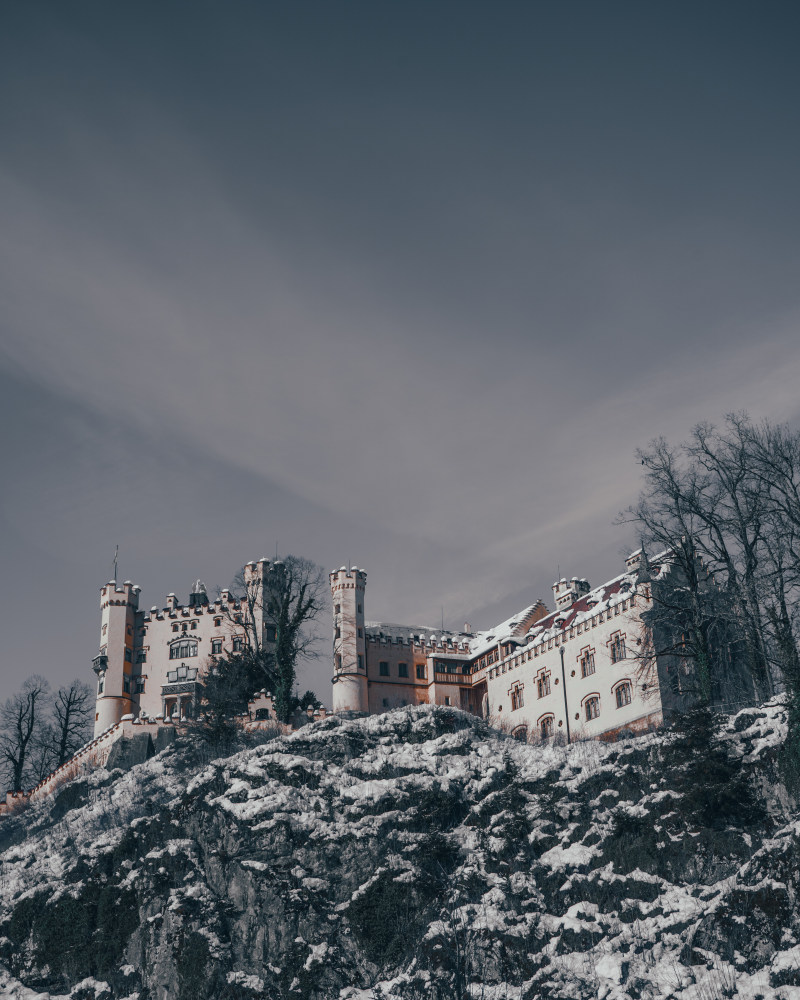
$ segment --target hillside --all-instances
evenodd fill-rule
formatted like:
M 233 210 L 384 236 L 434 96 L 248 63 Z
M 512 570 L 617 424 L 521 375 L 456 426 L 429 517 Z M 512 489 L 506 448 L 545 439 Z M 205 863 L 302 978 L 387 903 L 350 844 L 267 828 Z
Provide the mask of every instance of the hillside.
M 611 745 L 587 743 L 564 747 L 520 745 L 453 709 L 412 709 L 359 721 L 331 719 L 225 759 L 206 761 L 203 745 L 187 738 L 126 774 L 101 772 L 68 786 L 54 799 L 0 824 L 0 995 L 29 998 L 45 994 L 95 1000 L 254 1000 L 258 998 L 463 998 L 577 998 L 714 1000 L 729 996 L 798 999 L 800 990 L 798 818 L 778 775 L 786 712 L 777 702 L 723 720 L 692 719 L 683 732 L 661 733 Z

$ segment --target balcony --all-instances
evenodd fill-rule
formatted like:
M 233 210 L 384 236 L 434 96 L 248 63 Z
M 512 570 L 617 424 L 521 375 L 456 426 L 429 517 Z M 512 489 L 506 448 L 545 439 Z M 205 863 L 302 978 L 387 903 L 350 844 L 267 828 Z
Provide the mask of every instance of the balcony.
M 108 656 L 104 653 L 100 653 L 92 659 L 92 667 L 95 673 L 99 675 L 107 670 L 108 664 Z
M 181 666 L 167 673 L 167 682 L 170 684 L 181 682 L 191 681 L 192 682 L 196 680 L 198 672 L 198 668 L 194 667 L 188 667 L 182 663 Z

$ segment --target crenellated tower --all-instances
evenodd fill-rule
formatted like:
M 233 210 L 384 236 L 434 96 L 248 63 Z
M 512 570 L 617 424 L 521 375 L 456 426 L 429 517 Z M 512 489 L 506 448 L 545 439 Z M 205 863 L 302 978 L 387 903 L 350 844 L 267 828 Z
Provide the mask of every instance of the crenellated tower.
M 115 581 L 111 581 L 101 589 L 101 627 L 100 650 L 92 662 L 98 681 L 96 706 L 95 737 L 122 719 L 124 715 L 134 712 L 133 683 L 132 675 L 135 619 L 138 608 L 140 588 L 127 580 L 119 587 Z
M 337 713 L 351 713 L 366 714 L 368 710 L 368 689 L 364 624 L 364 599 L 367 573 L 355 567 L 343 567 L 329 574 L 333 606 L 333 711 Z
M 284 564 L 280 561 L 271 562 L 263 556 L 260 560 L 247 563 L 243 568 L 244 590 L 243 602 L 245 606 L 248 635 L 251 644 L 260 649 L 271 649 L 275 642 L 275 627 L 269 612 L 269 593 L 271 585 L 280 588 L 280 578 L 284 571 Z

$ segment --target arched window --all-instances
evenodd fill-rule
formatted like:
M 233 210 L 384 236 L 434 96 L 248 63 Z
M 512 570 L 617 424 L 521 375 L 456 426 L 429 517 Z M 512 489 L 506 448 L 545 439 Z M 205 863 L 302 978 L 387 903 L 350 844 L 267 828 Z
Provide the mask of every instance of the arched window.
M 624 681 L 616 687 L 615 692 L 616 702 L 617 708 L 621 708 L 630 704 L 632 699 L 632 691 L 630 682 Z
M 528 732 L 526 725 L 520 725 L 513 730 L 511 735 L 515 739 L 521 742 L 527 742 Z
M 540 735 L 542 739 L 548 739 L 552 737 L 554 732 L 554 718 L 551 714 L 543 717 L 539 721 L 539 725 Z
M 588 648 L 583 650 L 580 659 L 581 677 L 586 677 L 595 673 L 595 665 L 594 650 Z
M 600 713 L 600 701 L 599 696 L 594 695 L 587 698 L 584 704 L 585 718 L 587 722 L 598 717 Z
M 172 644 L 170 648 L 169 659 L 180 659 L 197 656 L 198 645 L 196 640 L 182 640 Z

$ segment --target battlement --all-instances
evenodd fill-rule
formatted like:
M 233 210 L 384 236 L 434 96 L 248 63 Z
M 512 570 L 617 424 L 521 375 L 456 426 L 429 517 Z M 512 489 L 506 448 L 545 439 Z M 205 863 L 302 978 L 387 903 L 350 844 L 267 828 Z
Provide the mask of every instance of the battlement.
M 554 582 L 552 586 L 556 608 L 559 611 L 570 606 L 581 597 L 589 593 L 590 586 L 587 580 L 574 577 L 568 581 L 565 577 L 558 581 Z
M 363 590 L 365 587 L 367 574 L 364 570 L 354 566 L 349 568 L 343 565 L 339 570 L 335 570 L 330 573 L 329 577 L 332 589 L 354 588 Z
M 114 579 L 102 587 L 100 592 L 101 602 L 101 608 L 112 606 L 121 606 L 130 605 L 137 610 L 141 588 L 130 581 L 126 581 L 119 586 Z
M 243 571 L 245 583 L 248 585 L 259 581 L 263 583 L 267 580 L 272 573 L 282 571 L 284 567 L 283 561 L 278 560 L 271 562 L 265 556 L 257 561 L 252 561 L 245 564 Z

